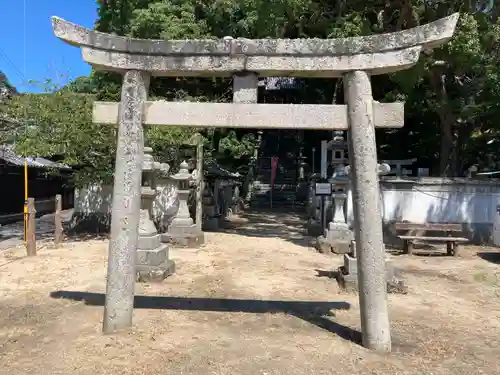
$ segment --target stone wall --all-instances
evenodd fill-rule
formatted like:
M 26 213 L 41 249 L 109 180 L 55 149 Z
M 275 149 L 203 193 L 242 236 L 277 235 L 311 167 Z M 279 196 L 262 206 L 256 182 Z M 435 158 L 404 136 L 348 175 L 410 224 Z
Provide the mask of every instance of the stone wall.
M 474 243 L 488 244 L 492 243 L 493 224 L 496 212 L 496 205 L 500 198 L 500 184 L 493 180 L 475 180 L 462 178 L 450 179 L 427 177 L 402 179 L 391 177 L 383 177 L 381 181 L 381 200 L 384 225 L 396 221 L 408 221 L 414 223 L 462 223 L 466 234 Z M 352 207 L 352 195 L 349 190 L 347 204 L 347 215 L 349 224 L 352 225 L 353 218 Z
M 74 204 L 74 210 L 72 220 L 72 226 L 75 231 L 80 232 L 105 233 L 109 231 L 111 213 L 112 193 L 112 186 L 102 186 L 97 184 L 85 188 L 75 189 Z M 153 205 L 153 216 L 155 223 L 161 232 L 165 232 L 168 225 L 178 210 L 178 203 L 175 183 L 168 178 L 157 178 L 158 194 Z

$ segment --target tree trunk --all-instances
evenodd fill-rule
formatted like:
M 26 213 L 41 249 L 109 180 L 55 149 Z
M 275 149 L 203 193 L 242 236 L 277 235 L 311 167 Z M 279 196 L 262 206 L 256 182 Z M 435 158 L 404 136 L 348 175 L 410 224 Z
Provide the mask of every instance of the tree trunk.
M 437 102 L 437 106 L 436 110 L 440 119 L 440 128 L 441 140 L 440 155 L 439 170 L 440 176 L 455 177 L 457 172 L 457 161 L 456 138 L 454 134 L 454 129 L 455 118 L 450 105 L 446 87 L 446 75 L 441 66 L 435 66 L 431 71 L 431 78 L 432 86 L 436 95 Z

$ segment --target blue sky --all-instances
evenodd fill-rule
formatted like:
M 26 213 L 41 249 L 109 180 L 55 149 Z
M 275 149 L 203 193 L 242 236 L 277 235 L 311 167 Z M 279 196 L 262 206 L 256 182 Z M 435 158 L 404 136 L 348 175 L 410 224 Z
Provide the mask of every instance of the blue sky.
M 29 85 L 27 81 L 32 80 L 42 82 L 47 79 L 51 79 L 58 84 L 64 84 L 69 80 L 90 73 L 90 66 L 82 60 L 79 49 L 68 45 L 59 40 L 53 35 L 51 27 L 51 16 L 55 15 L 75 23 L 92 28 L 97 17 L 97 5 L 95 0 L 0 0 L 2 19 L 0 23 L 0 70 L 6 74 L 9 80 L 13 84 L 22 92 L 37 92 L 43 90 L 43 85 Z M 25 35 L 26 37 L 26 54 L 24 46 Z M 26 18 L 24 10 L 24 2 L 26 6 Z

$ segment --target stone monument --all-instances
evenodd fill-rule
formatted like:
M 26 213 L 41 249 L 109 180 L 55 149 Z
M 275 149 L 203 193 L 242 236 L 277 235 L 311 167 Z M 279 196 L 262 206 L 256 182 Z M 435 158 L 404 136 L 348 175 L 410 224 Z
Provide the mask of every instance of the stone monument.
M 199 231 L 197 226 L 194 222 L 190 215 L 188 205 L 188 200 L 190 192 L 189 184 L 192 179 L 192 175 L 189 171 L 187 162 L 183 161 L 180 166 L 179 172 L 170 177 L 177 182 L 177 191 L 179 202 L 179 208 L 177 213 L 168 228 L 168 232 L 163 235 L 163 241 L 168 242 L 173 245 L 191 248 L 195 248 L 203 243 L 203 232 Z
M 359 290 L 358 277 L 359 277 L 356 245 L 356 241 L 351 241 L 348 253 L 344 254 L 343 258 L 344 262 L 343 266 L 336 272 L 337 280 L 342 288 L 347 291 L 357 293 Z M 387 291 L 390 293 L 396 293 L 407 294 L 407 288 L 402 279 L 399 270 L 392 265 L 390 260 L 386 258 L 385 261 L 385 276 L 387 287 Z
M 357 292 L 359 288 L 358 279 L 358 261 L 357 256 L 356 241 L 352 240 L 344 253 L 343 259 L 344 263 L 337 273 L 337 280 L 341 286 L 345 290 Z M 387 290 L 393 292 L 406 293 L 406 288 L 400 276 L 399 271 L 392 266 L 389 259 L 385 258 L 385 276 L 387 284 Z M 388 174 L 391 169 L 390 165 L 385 163 L 377 164 L 377 172 L 379 176 Z M 346 166 L 345 171 L 346 175 L 350 176 L 350 166 Z M 382 250 L 385 254 L 385 246 L 383 245 Z M 357 226 L 354 221 L 354 226 Z
M 203 196 L 203 225 L 202 227 L 204 231 L 216 231 L 219 229 L 220 217 L 216 203 L 214 195 L 208 184 L 204 187 Z
M 328 254 L 329 253 L 344 254 L 349 252 L 350 244 L 354 237 L 353 233 L 347 223 L 345 212 L 345 207 L 347 196 L 345 192 L 338 191 L 332 193 L 333 206 L 333 212 L 334 210 L 332 221 L 329 222 L 328 227 L 324 232 L 323 236 L 318 237 L 317 242 L 318 251 Z
M 231 205 L 231 209 L 232 213 L 237 215 L 241 212 L 244 207 L 244 203 L 241 197 L 241 192 L 240 190 L 242 185 L 241 176 L 239 172 L 236 172 L 235 177 L 236 175 L 236 179 L 232 181 L 233 187 L 232 192 Z
M 347 195 L 346 193 L 349 182 L 345 164 L 348 160 L 346 154 L 347 144 L 344 139 L 342 131 L 335 131 L 333 139 L 328 143 L 326 149 L 331 151 L 331 165 L 333 169 L 329 182 L 332 184 L 332 202 L 331 206 L 332 210 L 332 218 L 325 229 L 323 235 L 318 237 L 317 242 L 317 250 L 327 254 L 331 253 L 344 254 L 349 252 L 350 243 L 353 239 L 354 235 L 347 223 L 345 210 Z
M 169 249 L 167 244 L 161 243 L 161 236 L 157 231 L 156 227 L 152 219 L 152 210 L 153 202 L 156 196 L 156 189 L 155 174 L 159 172 L 168 172 L 170 166 L 154 162 L 152 154 L 152 149 L 148 147 L 144 147 L 143 172 L 143 179 L 144 183 L 141 190 L 141 202 L 138 246 L 136 260 L 136 277 L 137 281 L 161 281 L 175 272 L 175 263 L 169 259 Z
M 227 38 L 216 40 L 142 40 L 96 32 L 54 17 L 53 28 L 56 36 L 72 45 L 81 47 L 83 59 L 97 69 L 117 72 L 123 75 L 121 103 L 94 103 L 93 120 L 97 123 L 118 125 L 118 133 L 105 306 L 103 332 L 112 332 L 130 327 L 132 323 L 140 206 L 141 176 L 144 142 L 142 125 L 268 129 L 349 130 L 349 151 L 353 172 L 353 196 L 359 280 L 362 340 L 365 347 L 380 351 L 391 351 L 391 341 L 385 277 L 380 276 L 385 270 L 379 197 L 376 169 L 377 162 L 375 127 L 390 128 L 402 127 L 404 122 L 404 103 L 380 103 L 373 100 L 370 76 L 394 72 L 410 68 L 418 61 L 421 51 L 438 47 L 452 38 L 458 18 L 458 13 L 412 29 L 386 34 L 344 39 L 263 39 Z M 265 103 L 259 104 L 257 100 L 259 76 L 343 78 L 345 105 L 275 104 Z M 233 76 L 233 103 L 147 101 L 150 76 Z

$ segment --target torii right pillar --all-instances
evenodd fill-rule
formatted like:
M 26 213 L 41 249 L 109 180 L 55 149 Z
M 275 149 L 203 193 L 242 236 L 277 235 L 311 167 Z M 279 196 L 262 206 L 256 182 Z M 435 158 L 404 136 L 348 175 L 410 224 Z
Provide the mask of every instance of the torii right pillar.
M 377 154 L 373 116 L 373 102 L 370 78 L 365 71 L 353 71 L 344 75 L 344 95 L 347 100 L 349 131 L 349 154 L 352 171 L 353 195 L 353 210 L 355 223 L 355 238 L 360 250 L 358 254 L 358 276 L 359 298 L 361 314 L 362 340 L 365 346 L 383 351 L 391 351 L 391 341 L 387 299 L 386 273 L 379 270 L 385 270 L 385 254 L 384 250 L 379 187 L 377 168 Z M 369 217 L 371 220 L 362 220 Z

